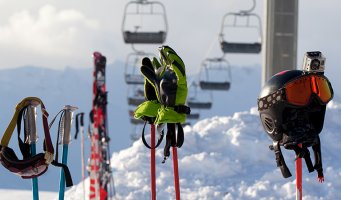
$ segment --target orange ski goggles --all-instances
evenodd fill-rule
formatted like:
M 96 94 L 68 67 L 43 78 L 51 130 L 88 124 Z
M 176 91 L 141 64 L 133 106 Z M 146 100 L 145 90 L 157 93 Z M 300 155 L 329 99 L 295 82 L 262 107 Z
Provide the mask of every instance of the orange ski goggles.
M 320 103 L 324 105 L 328 103 L 333 97 L 333 90 L 331 85 L 328 79 L 324 76 L 313 74 L 315 75 L 308 75 L 302 76 L 289 82 L 284 85 L 284 87 L 275 92 L 268 95 L 264 97 L 258 99 L 258 106 L 259 110 L 267 109 L 268 108 L 280 101 L 286 100 L 289 104 L 297 106 L 305 106 L 309 104 L 312 96 L 313 95 L 317 96 L 320 101 Z

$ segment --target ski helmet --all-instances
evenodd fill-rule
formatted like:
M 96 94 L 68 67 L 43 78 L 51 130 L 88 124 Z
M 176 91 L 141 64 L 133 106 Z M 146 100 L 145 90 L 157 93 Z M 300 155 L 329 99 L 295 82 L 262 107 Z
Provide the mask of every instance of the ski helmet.
M 274 141 L 279 141 L 285 148 L 289 148 L 293 145 L 300 143 L 306 143 L 307 146 L 311 146 L 315 139 L 315 136 L 319 134 L 323 127 L 326 105 L 333 98 L 333 91 L 329 80 L 321 73 L 309 73 L 299 70 L 287 70 L 276 74 L 265 84 L 260 93 L 258 100 L 258 109 L 260 114 L 260 118 L 265 131 Z

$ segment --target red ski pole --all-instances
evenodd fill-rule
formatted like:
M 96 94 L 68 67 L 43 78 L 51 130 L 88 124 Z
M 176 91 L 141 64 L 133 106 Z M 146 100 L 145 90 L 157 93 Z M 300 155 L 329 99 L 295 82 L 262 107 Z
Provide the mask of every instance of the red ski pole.
M 302 200 L 302 160 L 299 156 L 297 159 L 296 157 L 296 164 L 295 162 L 296 166 L 296 200 Z M 302 147 L 302 144 L 297 145 L 300 147 Z
M 176 200 L 180 200 L 180 188 L 179 179 L 178 164 L 177 147 L 172 147 L 173 157 L 172 155 L 173 159 L 173 163 L 174 175 L 174 184 L 175 188 Z
M 151 176 L 151 198 L 152 200 L 156 200 L 156 173 L 155 156 L 155 125 L 153 124 L 151 124 L 151 154 L 150 152 L 151 160 L 150 159 L 151 167 L 151 172 L 150 170 Z

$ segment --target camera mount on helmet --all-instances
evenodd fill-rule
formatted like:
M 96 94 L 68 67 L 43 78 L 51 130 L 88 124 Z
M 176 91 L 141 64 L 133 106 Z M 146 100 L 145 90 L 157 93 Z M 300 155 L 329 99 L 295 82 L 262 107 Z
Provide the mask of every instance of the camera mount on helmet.
M 313 51 L 309 52 L 306 52 L 304 56 L 303 62 L 303 66 L 302 70 L 305 72 L 309 73 L 313 72 L 318 73 L 324 73 L 325 67 L 325 63 L 326 59 L 322 54 L 320 51 Z

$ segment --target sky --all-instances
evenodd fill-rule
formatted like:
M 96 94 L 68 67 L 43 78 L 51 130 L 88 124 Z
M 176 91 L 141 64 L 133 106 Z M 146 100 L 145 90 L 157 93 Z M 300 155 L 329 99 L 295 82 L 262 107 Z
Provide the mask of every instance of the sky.
M 124 0 L 104 0 L 100 1 L 86 0 L 71 0 L 67 1 L 47 0 L 26 0 L 22 2 L 6 0 L 0 0 L 1 11 L 0 16 L 0 52 L 1 56 L 0 69 L 29 65 L 40 66 L 57 69 L 64 68 L 68 66 L 79 68 L 91 67 L 91 53 L 96 50 L 107 56 L 109 63 L 118 60 L 124 60 L 132 50 L 130 46 L 124 43 L 121 31 L 124 7 L 130 1 Z M 166 44 L 172 46 L 181 55 L 187 66 L 190 74 L 199 71 L 201 61 L 208 57 L 218 57 L 222 56 L 218 43 L 218 38 L 222 18 L 225 13 L 248 9 L 252 4 L 252 0 L 221 0 L 199 1 L 195 0 L 177 1 L 161 1 L 166 7 L 169 29 Z M 327 68 L 337 68 L 338 62 L 338 53 L 341 49 L 340 45 L 335 45 L 341 33 L 340 28 L 333 23 L 341 14 L 338 9 L 341 3 L 336 0 L 326 0 L 322 2 L 317 0 L 299 0 L 299 19 L 298 66 L 300 66 L 305 51 L 318 50 L 322 51 L 327 58 Z M 234 65 L 261 65 L 262 60 L 260 55 L 253 56 L 249 55 L 247 60 L 244 56 L 234 55 L 226 58 Z M 256 8 L 254 12 L 263 18 L 264 14 L 264 0 L 256 0 Z M 137 49 L 155 53 L 158 45 L 136 45 Z M 331 69 L 333 73 L 340 71 L 337 69 Z

